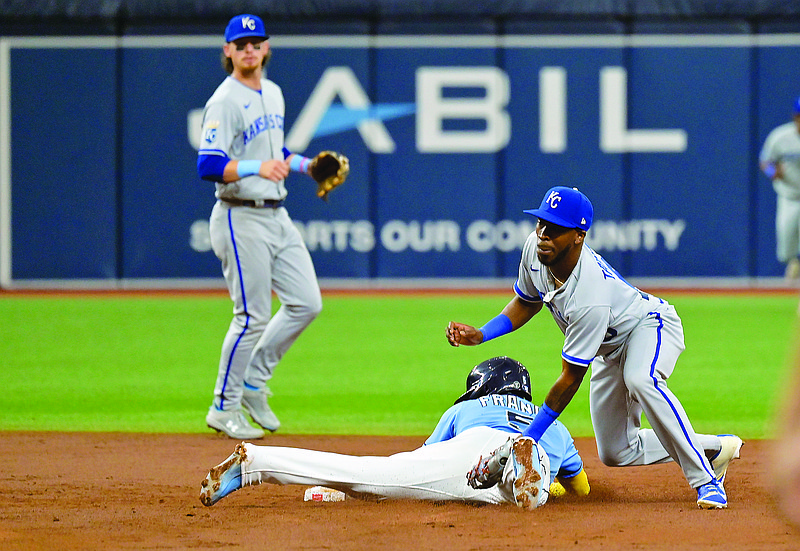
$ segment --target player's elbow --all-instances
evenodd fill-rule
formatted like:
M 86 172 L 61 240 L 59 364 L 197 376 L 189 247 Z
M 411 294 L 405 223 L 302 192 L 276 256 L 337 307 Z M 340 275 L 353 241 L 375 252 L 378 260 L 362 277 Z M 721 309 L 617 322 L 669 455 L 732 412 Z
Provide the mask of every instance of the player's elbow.
M 209 155 L 199 154 L 197 162 L 197 170 L 201 179 L 209 181 L 224 183 L 223 175 L 225 167 L 230 159 L 224 156 L 216 155 Z

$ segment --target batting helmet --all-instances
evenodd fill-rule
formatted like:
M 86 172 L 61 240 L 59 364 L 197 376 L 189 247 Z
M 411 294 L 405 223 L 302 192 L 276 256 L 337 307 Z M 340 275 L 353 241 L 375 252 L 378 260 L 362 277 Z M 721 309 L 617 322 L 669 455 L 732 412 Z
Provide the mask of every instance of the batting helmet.
M 454 402 L 457 403 L 467 400 L 475 399 L 492 394 L 513 394 L 529 401 L 532 399 L 529 373 L 523 364 L 506 356 L 500 356 L 481 362 L 472 369 L 466 380 L 466 392 Z

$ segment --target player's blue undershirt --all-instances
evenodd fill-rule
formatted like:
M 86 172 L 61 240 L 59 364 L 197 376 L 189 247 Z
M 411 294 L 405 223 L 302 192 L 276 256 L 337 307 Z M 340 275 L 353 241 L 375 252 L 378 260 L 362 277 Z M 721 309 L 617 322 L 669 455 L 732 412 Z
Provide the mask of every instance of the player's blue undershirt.
M 433 432 L 426 441 L 426 445 L 448 440 L 468 429 L 485 426 L 515 434 L 523 432 L 535 415 L 538 407 L 524 399 L 511 395 L 492 395 L 473 400 L 468 400 L 454 405 L 443 414 Z M 551 483 L 556 476 L 569 478 L 578 474 L 584 466 L 569 432 L 561 422 L 554 421 L 539 440 L 549 457 L 551 466 Z

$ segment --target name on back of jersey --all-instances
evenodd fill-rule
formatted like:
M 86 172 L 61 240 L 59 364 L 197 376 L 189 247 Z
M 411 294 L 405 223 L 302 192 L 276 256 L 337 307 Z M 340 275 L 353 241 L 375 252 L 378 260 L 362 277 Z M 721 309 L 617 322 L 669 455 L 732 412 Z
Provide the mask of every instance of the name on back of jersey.
M 516 410 L 522 413 L 533 415 L 535 414 L 538 408 L 526 400 L 525 400 L 514 395 L 502 395 L 495 394 L 481 397 L 478 400 L 482 407 L 500 406 Z

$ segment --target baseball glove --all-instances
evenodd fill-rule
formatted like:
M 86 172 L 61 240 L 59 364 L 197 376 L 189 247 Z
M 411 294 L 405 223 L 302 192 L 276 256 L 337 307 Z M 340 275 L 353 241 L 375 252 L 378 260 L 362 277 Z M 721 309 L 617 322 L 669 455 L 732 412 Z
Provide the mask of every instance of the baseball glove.
M 344 182 L 349 174 L 349 161 L 347 157 L 339 153 L 332 151 L 323 151 L 314 157 L 309 165 L 308 172 L 311 177 L 318 183 L 317 196 L 326 201 L 329 193 Z

